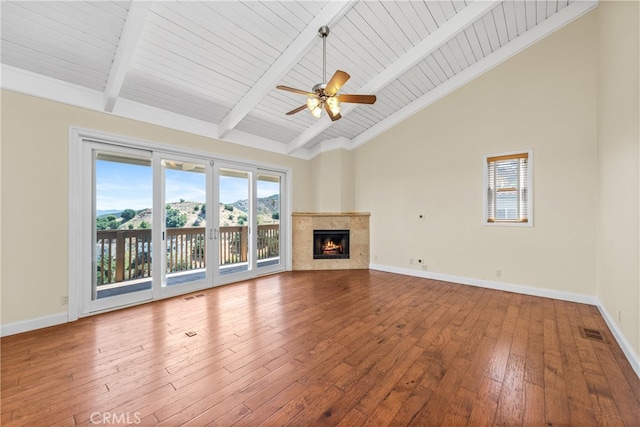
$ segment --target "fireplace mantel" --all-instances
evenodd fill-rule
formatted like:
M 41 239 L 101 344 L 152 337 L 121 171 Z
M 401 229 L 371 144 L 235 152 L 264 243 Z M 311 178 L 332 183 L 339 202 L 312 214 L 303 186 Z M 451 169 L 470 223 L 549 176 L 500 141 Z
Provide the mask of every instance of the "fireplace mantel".
M 320 270 L 343 269 L 369 269 L 369 224 L 370 212 L 294 212 L 292 216 L 292 252 L 293 270 Z M 313 230 L 332 230 L 350 230 L 350 259 L 313 259 Z

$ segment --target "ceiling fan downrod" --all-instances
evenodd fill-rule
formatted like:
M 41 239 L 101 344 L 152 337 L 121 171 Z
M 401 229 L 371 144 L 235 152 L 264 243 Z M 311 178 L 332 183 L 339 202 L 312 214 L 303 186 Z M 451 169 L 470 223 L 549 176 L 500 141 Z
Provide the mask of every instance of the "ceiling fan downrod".
M 326 84 L 327 83 L 326 76 L 326 40 L 330 32 L 330 31 L 329 27 L 325 25 L 325 26 L 320 27 L 318 31 L 318 36 L 322 38 L 323 40 L 323 69 L 322 84 Z

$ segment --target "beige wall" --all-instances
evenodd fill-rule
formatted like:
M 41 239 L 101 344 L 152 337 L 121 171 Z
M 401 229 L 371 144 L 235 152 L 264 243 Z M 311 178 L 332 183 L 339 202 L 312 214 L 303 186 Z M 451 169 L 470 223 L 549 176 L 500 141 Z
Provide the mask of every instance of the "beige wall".
M 9 323 L 53 315 L 66 311 L 59 297 L 68 293 L 68 185 L 69 127 L 73 126 L 166 144 L 176 145 L 236 158 L 250 159 L 269 164 L 293 168 L 293 195 L 292 206 L 294 211 L 308 211 L 310 207 L 310 174 L 305 161 L 147 124 L 23 95 L 8 91 L 2 91 L 1 137 L 2 143 L 1 171 L 2 193 L 2 284 L 1 321 L 3 325 Z
M 640 170 L 639 49 L 639 18 L 640 10 L 638 2 L 601 2 L 598 8 L 598 32 L 599 50 L 598 73 L 598 169 L 599 173 L 598 190 L 597 296 L 635 350 L 636 354 L 640 354 L 640 253 L 639 249 L 640 231 L 639 227 L 640 205 Z
M 373 264 L 420 270 L 417 260 L 423 259 L 431 272 L 477 279 L 482 279 L 585 295 L 595 295 L 595 236 L 597 169 L 596 151 L 597 85 L 596 15 L 590 13 L 514 57 L 358 149 L 355 154 L 356 210 L 371 212 L 371 251 Z M 533 197 L 534 227 L 500 227 L 483 225 L 483 155 L 533 148 Z M 417 219 L 420 214 L 427 215 L 424 220 Z
M 350 212 L 354 210 L 353 156 L 353 152 L 343 149 L 338 149 L 319 154 L 311 160 L 311 180 L 312 184 L 311 189 L 313 200 L 312 209 L 316 212 Z

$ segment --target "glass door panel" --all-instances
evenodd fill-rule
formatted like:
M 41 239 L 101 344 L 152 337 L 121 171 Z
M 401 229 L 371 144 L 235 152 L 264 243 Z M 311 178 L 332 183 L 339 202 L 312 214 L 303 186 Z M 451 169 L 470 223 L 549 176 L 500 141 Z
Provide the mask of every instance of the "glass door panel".
M 251 230 L 254 222 L 252 192 L 252 172 L 238 168 L 230 168 L 216 165 L 215 171 L 218 204 L 217 217 L 217 228 L 214 233 L 217 240 L 218 277 L 233 277 L 250 275 L 253 269 L 253 255 L 251 239 Z
M 282 191 L 283 175 L 273 172 L 266 172 L 258 171 L 256 181 L 257 204 L 256 208 L 257 226 L 257 237 L 256 254 L 258 274 L 279 270 L 283 269 L 284 262 L 282 254 L 281 225 L 282 199 L 281 195 Z
M 152 163 L 150 154 L 140 150 L 112 149 L 93 149 L 93 218 L 94 244 L 92 289 L 89 305 L 89 312 L 151 298 L 152 276 L 152 228 L 153 184 Z
M 207 166 L 203 163 L 191 160 L 179 159 L 168 159 L 164 158 L 161 162 L 164 175 L 164 192 L 163 203 L 164 211 L 163 238 L 164 242 L 163 255 L 164 263 L 163 276 L 161 280 L 162 287 L 184 287 L 195 282 L 204 282 L 207 278 L 207 244 L 206 221 L 207 183 Z

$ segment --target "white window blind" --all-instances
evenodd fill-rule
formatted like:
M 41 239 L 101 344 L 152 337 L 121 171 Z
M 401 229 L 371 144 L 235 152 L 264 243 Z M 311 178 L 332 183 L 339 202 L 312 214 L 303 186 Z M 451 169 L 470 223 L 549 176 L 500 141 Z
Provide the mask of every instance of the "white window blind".
M 528 152 L 513 154 L 486 157 L 487 164 L 486 168 L 487 196 L 486 205 L 486 222 L 491 223 L 528 223 L 530 218 L 530 160 Z

